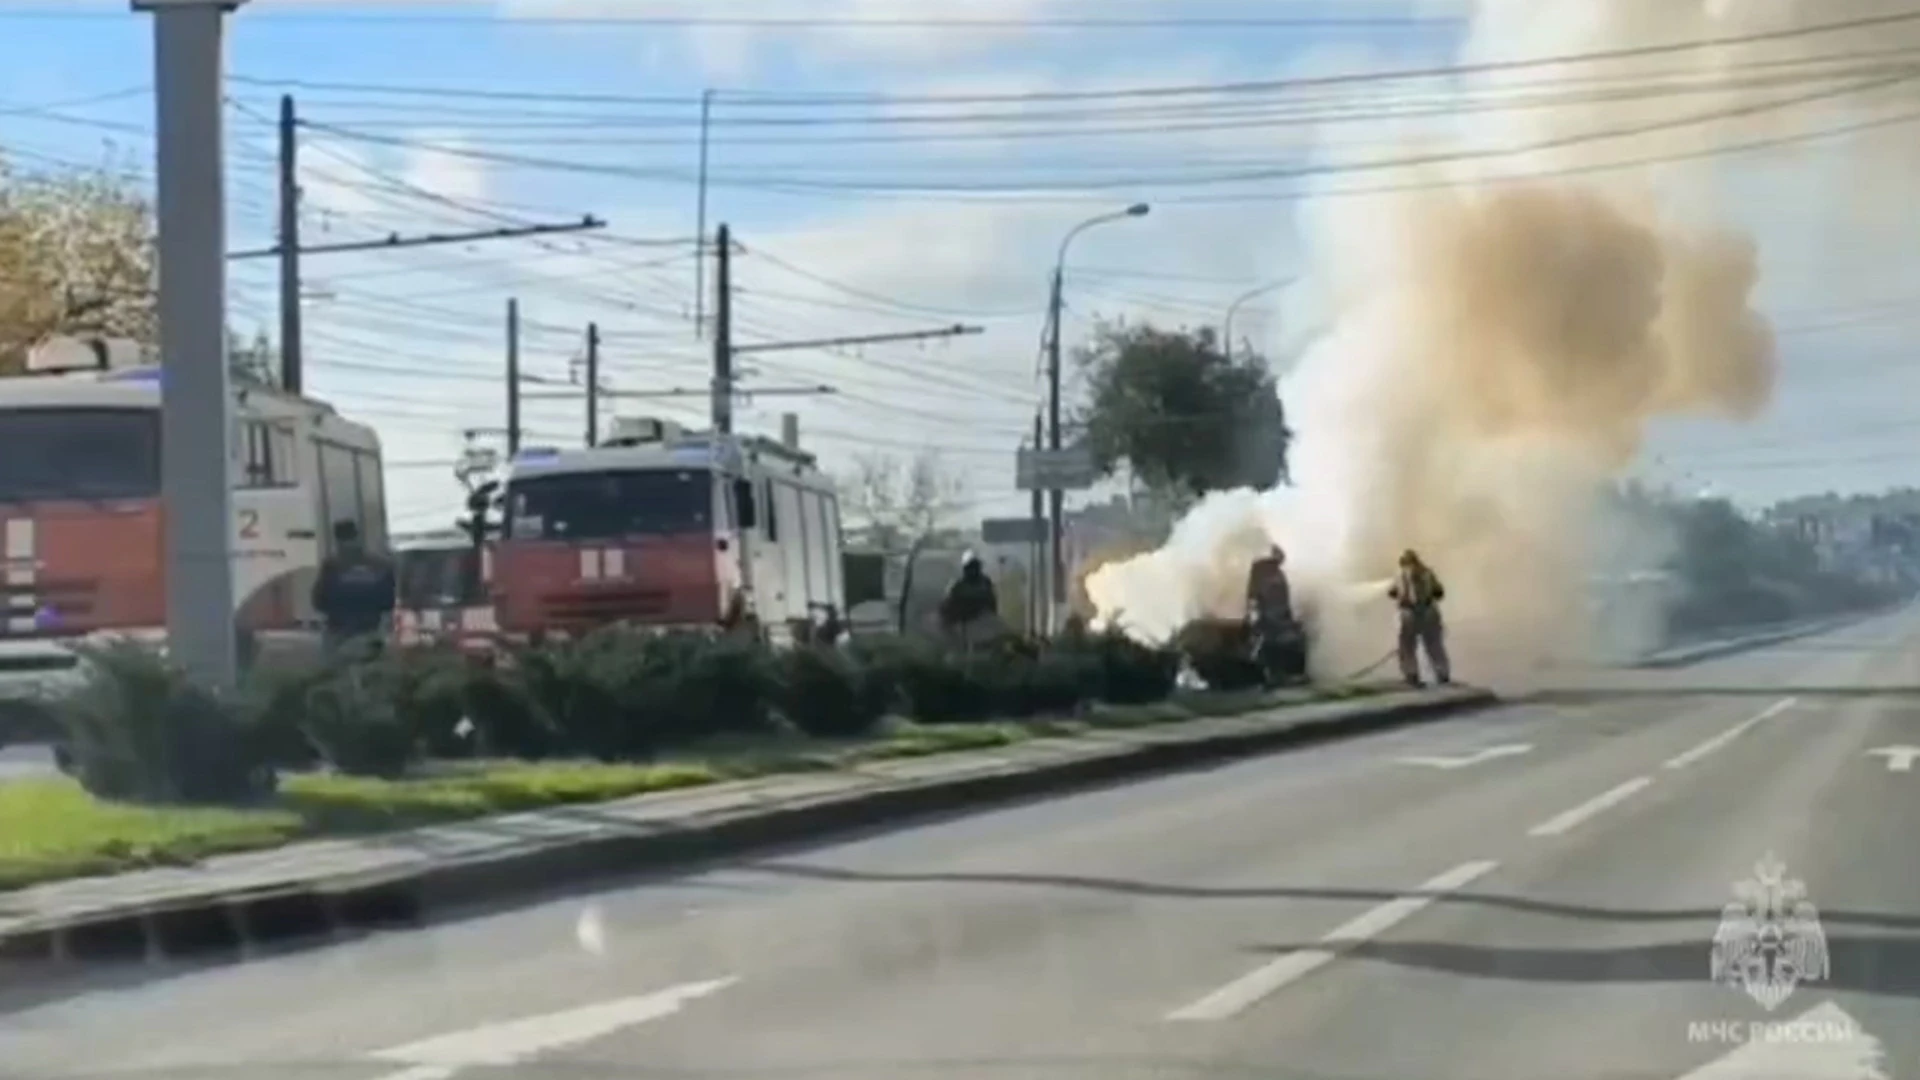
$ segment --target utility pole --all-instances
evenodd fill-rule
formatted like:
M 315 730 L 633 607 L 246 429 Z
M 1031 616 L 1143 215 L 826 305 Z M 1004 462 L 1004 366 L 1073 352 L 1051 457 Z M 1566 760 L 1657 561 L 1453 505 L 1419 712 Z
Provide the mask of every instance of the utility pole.
M 151 13 L 154 27 L 155 145 L 159 342 L 166 389 L 160 405 L 160 488 L 164 508 L 166 642 L 169 658 L 205 684 L 224 690 L 238 683 L 233 547 L 236 525 L 231 496 L 231 378 L 227 358 L 223 96 L 225 18 L 242 0 L 133 0 L 133 11 Z
M 589 323 L 587 328 L 585 368 L 586 382 L 586 418 L 585 445 L 589 448 L 597 447 L 599 399 L 599 356 L 600 336 L 597 323 Z
M 731 238 L 729 227 L 724 223 L 718 226 L 716 237 L 716 260 L 715 319 L 713 343 L 713 376 L 711 414 L 712 429 L 718 434 L 730 434 L 733 429 L 732 409 L 734 392 L 733 360 L 735 351 L 731 339 L 731 284 L 730 280 Z
M 711 115 L 714 91 L 709 88 L 703 92 L 701 100 L 696 219 L 696 269 L 695 292 L 696 306 L 695 319 L 696 341 L 704 334 L 705 318 L 705 263 L 704 252 L 699 250 L 706 242 L 708 202 L 708 173 Z
M 1063 268 L 1056 264 L 1051 284 L 1049 306 L 1048 366 L 1048 449 L 1058 452 L 1062 446 L 1061 414 L 1062 370 Z M 1060 610 L 1067 600 L 1064 563 L 1064 491 L 1056 487 L 1049 490 L 1049 539 L 1048 576 L 1051 600 L 1046 627 L 1050 630 L 1057 628 Z
M 1051 591 L 1043 584 L 1047 580 L 1043 572 L 1047 549 L 1042 540 L 1045 517 L 1042 491 L 1036 486 L 1031 493 L 1032 539 L 1030 543 L 1028 594 L 1028 631 L 1036 637 L 1044 632 L 1045 624 L 1042 620 L 1042 606 Z M 1042 417 L 1036 410 L 1033 427 L 1032 444 L 1036 450 L 1041 446 L 1043 435 Z
M 302 286 L 300 258 L 297 118 L 294 98 L 289 94 L 281 97 L 279 121 L 279 188 L 278 192 L 279 300 L 281 371 L 281 386 L 290 393 L 301 394 L 304 382 L 301 302 Z
M 931 330 L 896 332 L 785 341 L 757 342 L 735 346 L 732 339 L 731 259 L 733 245 L 729 227 L 722 223 L 716 231 L 716 257 L 713 374 L 710 388 L 712 428 L 716 433 L 729 434 L 733 429 L 733 399 L 740 394 L 734 361 L 744 354 L 917 341 L 982 333 L 981 327 L 958 324 Z M 750 389 L 747 394 L 834 394 L 832 386 Z M 684 392 L 673 390 L 640 394 L 622 393 L 617 396 L 679 396 Z
M 519 308 L 517 298 L 510 298 L 506 303 L 506 430 L 509 458 L 518 453 L 521 439 L 519 339 L 520 335 Z

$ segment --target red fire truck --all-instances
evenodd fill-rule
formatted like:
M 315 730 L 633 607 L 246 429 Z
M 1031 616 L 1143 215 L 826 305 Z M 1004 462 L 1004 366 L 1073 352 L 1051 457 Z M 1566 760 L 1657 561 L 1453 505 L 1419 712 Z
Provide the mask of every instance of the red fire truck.
M 622 420 L 606 445 L 588 449 L 526 449 L 509 462 L 502 480 L 476 494 L 476 507 L 498 498 L 502 521 L 493 557 L 492 598 L 501 631 L 515 636 L 538 632 L 576 632 L 616 622 L 661 627 L 709 627 L 727 620 L 730 610 L 749 614 L 778 642 L 827 613 L 845 614 L 840 506 L 832 483 L 791 432 L 787 441 L 686 431 L 669 421 Z
M 0 701 L 70 678 L 78 663 L 68 645 L 106 635 L 162 640 L 165 622 L 164 539 L 159 467 L 161 374 L 132 343 L 102 341 L 37 352 L 27 375 L 0 379 Z M 236 621 L 249 645 L 264 649 L 317 647 L 318 636 L 309 594 L 319 563 L 330 550 L 332 523 L 354 520 L 371 547 L 384 548 L 387 523 L 380 444 L 373 429 L 345 420 L 320 401 L 249 385 L 234 390 L 231 474 Z

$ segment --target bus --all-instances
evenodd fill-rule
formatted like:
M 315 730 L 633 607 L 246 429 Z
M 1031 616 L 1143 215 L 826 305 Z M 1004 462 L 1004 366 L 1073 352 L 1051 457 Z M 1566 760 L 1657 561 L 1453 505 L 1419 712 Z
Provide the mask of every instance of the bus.
M 0 379 L 0 698 L 37 691 L 78 667 L 70 644 L 110 636 L 163 642 L 166 616 L 160 457 L 161 371 L 136 350 L 95 343 L 96 364 L 82 369 L 31 363 L 28 374 Z M 320 561 L 332 551 L 332 525 L 351 520 L 373 551 L 387 545 L 387 514 L 380 441 L 371 428 L 348 421 L 324 403 L 269 387 L 244 385 L 233 388 L 231 482 L 236 621 L 244 658 L 258 658 L 264 650 L 310 651 L 320 640 L 310 595 Z
M 512 458 L 499 482 L 500 532 L 494 557 L 492 595 L 500 629 L 507 634 L 572 633 L 614 623 L 670 628 L 723 626 L 739 615 L 756 622 L 773 642 L 788 641 L 821 618 L 843 619 L 846 610 L 840 510 L 835 487 L 812 456 L 799 449 L 796 428 L 783 440 L 685 431 L 669 421 L 629 418 L 615 424 L 614 437 L 600 447 L 573 450 L 527 449 Z M 495 494 L 485 488 L 475 498 L 478 507 Z
M 491 557 L 486 546 L 477 546 L 469 534 L 457 528 L 395 537 L 393 544 L 397 584 L 395 638 L 399 644 L 453 643 L 463 648 L 486 650 L 497 628 L 488 591 Z

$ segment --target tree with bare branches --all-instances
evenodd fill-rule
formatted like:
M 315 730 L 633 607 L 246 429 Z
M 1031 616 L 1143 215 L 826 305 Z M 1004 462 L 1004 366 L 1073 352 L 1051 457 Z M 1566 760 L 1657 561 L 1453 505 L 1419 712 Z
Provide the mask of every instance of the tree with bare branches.
M 935 451 L 924 451 L 907 460 L 883 453 L 857 456 L 852 471 L 841 479 L 840 486 L 847 519 L 858 522 L 868 542 L 885 553 L 895 554 L 948 528 L 955 515 L 966 506 L 966 488 L 963 480 L 946 469 Z

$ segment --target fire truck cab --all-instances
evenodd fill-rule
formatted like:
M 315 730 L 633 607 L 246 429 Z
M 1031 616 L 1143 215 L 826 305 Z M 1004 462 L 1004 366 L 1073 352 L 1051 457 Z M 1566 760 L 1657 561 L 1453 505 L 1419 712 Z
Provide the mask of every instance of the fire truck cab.
M 92 638 L 124 636 L 163 641 L 166 618 L 164 516 L 160 487 L 161 370 L 131 343 L 95 342 L 91 348 L 61 350 L 68 363 L 30 363 L 29 374 L 0 379 L 0 701 L 34 695 L 73 678 L 78 662 L 68 646 Z M 383 550 L 388 540 L 380 442 L 372 429 L 345 420 L 323 403 L 263 386 L 239 386 L 234 392 L 231 470 L 236 623 L 245 653 L 313 648 L 319 640 L 309 594 L 320 562 L 331 551 L 333 524 L 353 520 L 369 548 Z M 69 366 L 76 353 L 91 366 Z
M 614 622 L 664 627 L 713 627 L 738 610 L 753 617 L 774 641 L 790 640 L 797 628 L 828 612 L 845 615 L 840 508 L 832 482 L 796 441 L 687 431 L 668 421 L 631 419 L 616 423 L 613 438 L 600 447 L 574 450 L 527 449 L 508 463 L 499 491 L 502 518 L 494 557 L 492 594 L 501 631 L 510 634 L 578 632 Z

